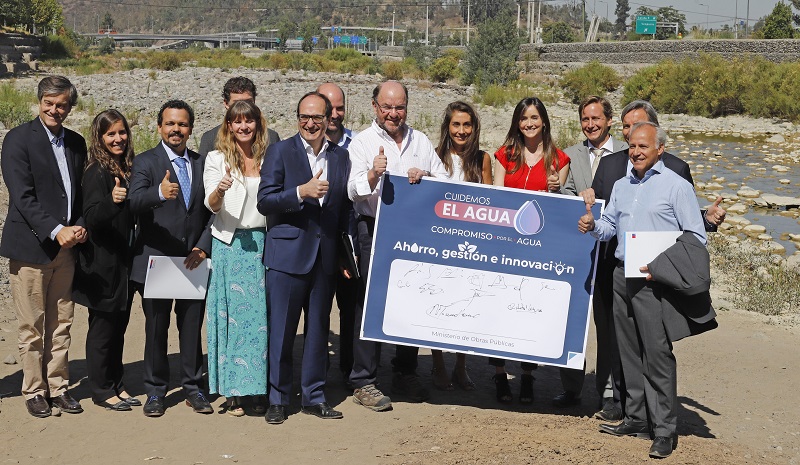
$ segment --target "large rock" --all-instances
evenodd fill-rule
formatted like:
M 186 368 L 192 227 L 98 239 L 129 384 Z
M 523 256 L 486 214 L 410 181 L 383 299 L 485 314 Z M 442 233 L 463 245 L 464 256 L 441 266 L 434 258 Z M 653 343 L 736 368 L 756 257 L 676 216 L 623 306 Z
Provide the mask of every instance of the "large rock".
M 776 207 L 795 208 L 800 206 L 800 198 L 784 196 L 780 196 L 772 194 L 765 194 L 767 193 L 761 195 L 761 198 L 765 201 L 768 206 L 772 207 Z

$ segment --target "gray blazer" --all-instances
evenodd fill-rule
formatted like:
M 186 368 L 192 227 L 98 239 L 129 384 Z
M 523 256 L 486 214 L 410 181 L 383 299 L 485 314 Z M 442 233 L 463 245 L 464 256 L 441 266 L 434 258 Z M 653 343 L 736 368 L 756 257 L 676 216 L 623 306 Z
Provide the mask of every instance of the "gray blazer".
M 571 158 L 570 167 L 567 179 L 561 191 L 563 193 L 573 195 L 578 195 L 578 193 L 592 186 L 592 176 L 588 153 L 588 139 L 565 149 L 564 152 Z M 612 137 L 613 150 L 612 153 L 627 149 L 629 145 L 625 142 Z

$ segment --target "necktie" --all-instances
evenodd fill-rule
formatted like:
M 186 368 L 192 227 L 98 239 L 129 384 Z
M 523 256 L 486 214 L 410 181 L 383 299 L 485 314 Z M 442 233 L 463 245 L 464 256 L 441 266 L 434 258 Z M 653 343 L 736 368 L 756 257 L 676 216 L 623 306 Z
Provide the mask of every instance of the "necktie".
M 189 179 L 188 172 L 186 165 L 187 162 L 185 158 L 179 157 L 174 160 L 176 164 L 177 170 L 177 175 L 182 196 L 183 196 L 185 205 L 188 211 L 189 205 L 189 201 L 191 193 L 191 183 Z
M 594 176 L 599 165 L 600 160 L 604 153 L 604 149 L 602 148 L 592 148 L 591 151 L 592 152 L 594 156 L 594 160 L 592 164 L 591 171 L 592 169 L 592 178 L 594 178 Z

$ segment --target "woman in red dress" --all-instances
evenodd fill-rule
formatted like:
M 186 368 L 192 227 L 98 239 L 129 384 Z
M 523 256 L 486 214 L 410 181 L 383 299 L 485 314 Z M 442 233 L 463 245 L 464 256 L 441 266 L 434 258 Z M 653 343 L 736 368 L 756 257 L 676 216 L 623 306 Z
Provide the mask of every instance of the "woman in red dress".
M 555 147 L 552 141 L 550 121 L 544 104 L 537 97 L 529 97 L 520 101 L 514 109 L 512 122 L 504 143 L 495 153 L 494 176 L 494 185 L 537 191 L 559 192 L 568 175 L 570 159 L 564 152 Z M 496 373 L 493 378 L 496 386 L 496 397 L 499 402 L 508 403 L 513 400 L 505 367 L 505 360 L 490 358 L 489 363 L 495 367 Z M 519 403 L 528 404 L 533 403 L 533 377 L 531 372 L 538 366 L 533 363 L 521 362 L 522 371 Z

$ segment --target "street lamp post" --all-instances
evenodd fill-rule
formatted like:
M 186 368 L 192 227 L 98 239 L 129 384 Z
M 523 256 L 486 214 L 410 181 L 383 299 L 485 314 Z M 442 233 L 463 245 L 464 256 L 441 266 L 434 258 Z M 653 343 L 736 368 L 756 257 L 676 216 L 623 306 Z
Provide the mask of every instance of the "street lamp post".
M 705 32 L 708 33 L 708 5 L 703 3 L 698 2 L 697 5 L 700 6 L 706 6 L 707 10 L 706 21 L 706 28 Z

